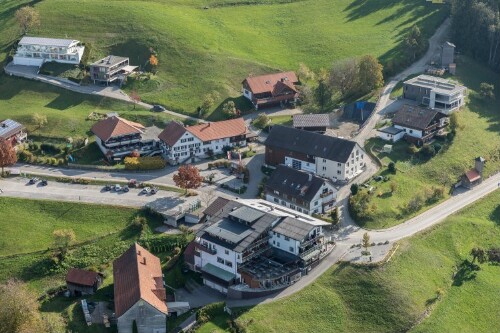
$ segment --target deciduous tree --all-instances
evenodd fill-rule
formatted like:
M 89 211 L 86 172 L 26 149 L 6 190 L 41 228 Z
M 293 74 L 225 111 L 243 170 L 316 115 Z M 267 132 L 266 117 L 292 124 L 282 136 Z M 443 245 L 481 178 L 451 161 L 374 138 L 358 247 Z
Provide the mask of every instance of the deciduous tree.
M 65 256 L 67 252 L 69 246 L 76 240 L 76 236 L 73 230 L 71 229 L 61 229 L 53 231 L 54 245 L 56 247 L 59 252 L 60 259 L 64 259 Z
M 258 128 L 262 129 L 266 127 L 271 121 L 270 117 L 265 114 L 266 113 L 259 113 L 258 115 L 253 122 L 253 125 Z
M 32 116 L 32 122 L 37 126 L 37 130 L 38 129 L 46 125 L 48 121 L 47 120 L 47 116 L 42 114 L 36 113 L 35 112 Z
M 185 190 L 186 194 L 188 189 L 194 189 L 199 188 L 204 177 L 201 177 L 199 173 L 199 169 L 189 163 L 188 165 L 183 165 L 178 168 L 178 173 L 173 176 L 174 181 L 177 186 Z
M 234 118 L 238 116 L 239 115 L 239 111 L 238 111 L 234 102 L 235 101 L 227 101 L 223 106 L 223 112 L 227 118 Z
M 0 159 L 1 175 L 5 174 L 4 173 L 4 167 L 10 166 L 16 163 L 17 161 L 17 157 L 16 152 L 14 148 L 10 142 L 2 138 L 0 138 Z
M 486 252 L 484 249 L 480 248 L 473 248 L 470 253 L 472 256 L 473 257 L 472 264 L 474 264 L 476 260 L 481 264 L 485 262 L 487 258 Z
M 383 67 L 376 58 L 370 55 L 364 55 L 359 61 L 359 94 L 365 94 L 375 89 L 382 87 L 384 83 L 383 74 Z
M 328 83 L 329 79 L 327 73 L 322 73 L 319 78 L 318 83 L 314 90 L 314 101 L 318 108 L 319 112 L 330 112 L 332 109 L 332 97 L 333 93 L 331 88 Z
M 343 99 L 353 93 L 353 89 L 354 90 L 358 83 L 358 70 L 359 72 L 358 59 L 351 58 L 338 62 L 334 63 L 330 71 L 329 78 L 330 85 L 334 91 L 338 92 Z
M 133 107 L 135 111 L 136 106 L 141 100 L 141 98 L 137 91 L 133 90 L 132 89 L 129 96 L 133 103 Z
M 370 237 L 368 233 L 366 232 L 363 234 L 362 245 L 365 250 L 365 252 L 368 252 L 368 248 L 370 247 Z
M 480 84 L 480 94 L 482 98 L 487 99 L 493 99 L 495 98 L 494 91 L 494 85 L 483 82 L 483 83 Z
M 40 27 L 40 18 L 39 14 L 36 9 L 30 6 L 26 6 L 19 9 L 15 12 L 15 15 L 17 22 L 21 29 L 23 35 L 33 28 Z
M 404 39 L 405 46 L 409 56 L 411 57 L 411 60 L 415 60 L 419 54 L 425 50 L 426 45 L 425 40 L 422 35 L 420 30 L 417 25 L 413 25 L 412 27 Z

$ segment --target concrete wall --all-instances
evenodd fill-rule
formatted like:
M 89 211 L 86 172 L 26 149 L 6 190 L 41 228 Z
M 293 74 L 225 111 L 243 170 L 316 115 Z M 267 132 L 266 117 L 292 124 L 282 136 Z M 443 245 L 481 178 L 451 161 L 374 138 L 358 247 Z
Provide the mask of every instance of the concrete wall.
M 138 333 L 166 333 L 166 314 L 164 314 L 146 302 L 141 300 L 135 304 L 126 312 L 118 318 L 117 322 L 118 332 L 121 333 L 132 333 L 133 320 L 137 321 Z

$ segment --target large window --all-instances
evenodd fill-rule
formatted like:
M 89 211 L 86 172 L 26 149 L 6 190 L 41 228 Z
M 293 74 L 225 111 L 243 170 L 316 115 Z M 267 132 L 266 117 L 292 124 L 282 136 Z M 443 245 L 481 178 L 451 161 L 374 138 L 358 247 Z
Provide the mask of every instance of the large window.
M 300 170 L 301 168 L 301 166 L 302 162 L 298 160 L 293 159 L 292 162 L 292 168 Z
M 223 264 L 224 264 L 224 259 L 223 259 L 219 257 L 217 257 L 217 262 Z

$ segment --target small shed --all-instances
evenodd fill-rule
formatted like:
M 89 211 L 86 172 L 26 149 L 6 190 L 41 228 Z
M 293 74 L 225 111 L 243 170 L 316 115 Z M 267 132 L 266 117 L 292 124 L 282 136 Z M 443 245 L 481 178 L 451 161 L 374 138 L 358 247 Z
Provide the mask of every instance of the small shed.
M 482 181 L 482 176 L 484 167 L 486 160 L 482 157 L 477 157 L 475 160 L 475 167 L 466 172 L 462 177 L 462 181 L 461 184 L 466 188 L 470 189 L 476 185 L 481 183 Z
M 66 276 L 66 281 L 67 287 L 70 292 L 70 295 L 75 296 L 90 295 L 95 293 L 102 283 L 102 275 L 96 272 L 80 269 L 75 268 L 71 268 L 68 272 Z

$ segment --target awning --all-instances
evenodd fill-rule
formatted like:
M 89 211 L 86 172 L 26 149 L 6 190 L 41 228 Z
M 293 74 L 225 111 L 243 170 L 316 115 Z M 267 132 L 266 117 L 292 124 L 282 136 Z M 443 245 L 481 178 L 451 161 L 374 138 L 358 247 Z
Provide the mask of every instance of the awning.
M 316 250 L 312 251 L 312 252 L 308 254 L 301 258 L 305 261 L 307 261 L 311 259 L 315 256 L 320 254 L 320 250 Z
M 126 73 L 130 73 L 135 70 L 138 66 L 131 66 L 129 65 L 124 67 L 120 70 L 122 70 Z
M 202 271 L 213 276 L 218 278 L 224 281 L 229 282 L 233 280 L 236 276 L 233 274 L 209 263 L 202 268 Z

